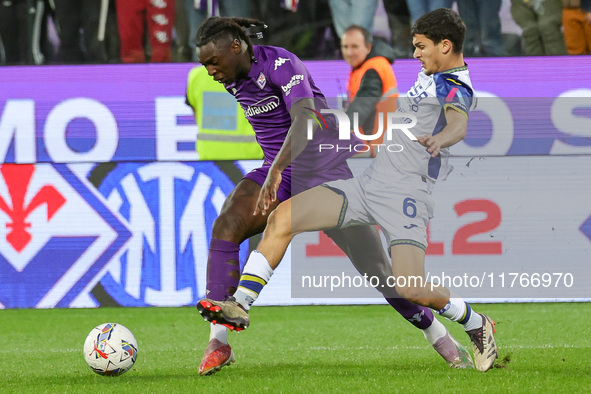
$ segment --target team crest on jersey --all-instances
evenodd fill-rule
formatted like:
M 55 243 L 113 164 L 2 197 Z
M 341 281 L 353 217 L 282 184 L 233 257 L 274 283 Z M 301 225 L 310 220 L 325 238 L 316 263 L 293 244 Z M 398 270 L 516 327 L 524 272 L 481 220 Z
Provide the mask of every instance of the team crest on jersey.
M 275 60 L 274 65 L 274 71 L 276 71 L 278 67 L 282 66 L 284 64 L 288 61 L 290 61 L 290 59 L 289 58 L 285 58 L 279 57 Z
M 266 79 L 265 75 L 261 72 L 258 77 L 257 79 L 257 83 L 260 88 L 262 89 L 265 87 L 266 83 Z

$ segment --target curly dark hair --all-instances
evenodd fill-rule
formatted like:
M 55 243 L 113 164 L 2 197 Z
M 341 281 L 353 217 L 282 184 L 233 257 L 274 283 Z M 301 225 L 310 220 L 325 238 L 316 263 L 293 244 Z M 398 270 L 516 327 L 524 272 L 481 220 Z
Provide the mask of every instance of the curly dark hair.
M 435 44 L 439 44 L 442 40 L 447 39 L 451 41 L 453 45 L 453 52 L 457 54 L 462 53 L 466 31 L 466 27 L 463 21 L 457 13 L 451 9 L 447 8 L 441 8 L 423 15 L 415 22 L 411 29 L 411 35 L 423 34 Z
M 247 44 L 248 51 L 251 58 L 254 56 L 252 45 L 249 35 L 245 30 L 252 27 L 260 27 L 265 28 L 266 26 L 264 22 L 255 19 L 235 17 L 210 17 L 201 24 L 197 32 L 196 41 L 196 47 L 198 48 L 212 42 L 217 45 L 220 40 L 227 39 L 233 40 L 237 39 Z

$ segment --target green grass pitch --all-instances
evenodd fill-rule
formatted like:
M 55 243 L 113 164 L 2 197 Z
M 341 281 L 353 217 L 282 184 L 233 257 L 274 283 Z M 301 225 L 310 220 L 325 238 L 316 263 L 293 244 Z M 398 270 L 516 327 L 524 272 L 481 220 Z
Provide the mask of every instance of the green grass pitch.
M 524 304 L 475 304 L 473 309 L 489 314 L 497 323 L 497 341 L 500 357 L 495 368 L 486 373 L 469 370 L 451 370 L 423 338 L 422 334 L 386 305 L 348 306 L 255 307 L 251 312 L 252 326 L 244 332 L 229 334 L 238 361 L 214 375 L 203 377 L 197 376 L 197 368 L 208 338 L 208 327 L 194 308 L 122 308 L 27 310 L 0 310 L 0 392 L 29 393 L 99 393 L 122 392 L 136 393 L 253 392 L 286 393 L 369 392 L 589 392 L 591 388 L 591 341 L 589 337 L 591 303 L 530 303 Z M 83 340 L 94 326 L 108 321 L 124 324 L 135 334 L 139 346 L 138 359 L 133 369 L 120 377 L 101 377 L 87 367 L 82 354 Z M 445 321 L 446 326 L 466 346 L 470 342 L 459 325 Z

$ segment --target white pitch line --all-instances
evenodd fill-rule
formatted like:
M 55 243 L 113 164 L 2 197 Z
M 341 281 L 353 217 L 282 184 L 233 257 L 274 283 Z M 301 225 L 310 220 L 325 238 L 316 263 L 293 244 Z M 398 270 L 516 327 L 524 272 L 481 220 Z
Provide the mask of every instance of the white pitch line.
M 423 346 L 402 346 L 384 347 L 367 346 L 355 347 L 338 346 L 334 347 L 310 347 L 309 350 L 316 351 L 327 351 L 350 350 L 423 350 L 431 347 L 427 345 Z M 591 345 L 573 345 L 569 344 L 553 345 L 547 344 L 531 346 L 529 345 L 503 345 L 501 344 L 497 346 L 501 349 L 499 350 L 508 349 L 584 349 L 591 348 Z M 289 351 L 300 351 L 306 348 L 290 348 Z
M 0 348 L 0 354 L 19 353 L 19 354 L 28 353 L 36 353 L 40 352 L 47 353 L 47 352 L 52 353 L 62 353 L 77 352 L 81 352 L 82 350 L 82 346 L 81 348 L 73 349 L 45 349 L 41 350 L 37 349 L 18 349 L 18 348 L 6 350 L 1 350 Z
M 384 347 L 367 346 L 353 347 L 340 346 L 334 347 L 311 347 L 307 348 L 303 347 L 298 348 L 292 347 L 287 350 L 292 351 L 299 351 L 303 350 L 318 351 L 360 350 L 422 350 L 429 349 L 430 345 L 420 346 L 402 346 Z M 503 345 L 499 346 L 500 350 L 511 349 L 587 349 L 591 348 L 591 345 L 575 345 L 567 344 L 555 345 L 546 344 L 533 346 L 525 345 Z M 26 353 L 36 353 L 41 351 L 37 349 L 17 349 L 1 350 L 0 348 L 0 354 L 4 354 L 17 353 L 21 354 Z M 43 350 L 44 353 L 59 353 L 80 352 L 82 349 L 74 348 L 69 349 L 53 349 Z

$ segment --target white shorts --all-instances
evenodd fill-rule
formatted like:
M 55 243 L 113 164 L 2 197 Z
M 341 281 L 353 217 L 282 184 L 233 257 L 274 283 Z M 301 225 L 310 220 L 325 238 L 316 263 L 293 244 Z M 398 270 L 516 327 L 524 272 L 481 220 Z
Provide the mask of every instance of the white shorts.
M 332 181 L 322 185 L 344 196 L 344 201 L 339 220 L 338 227 L 346 227 L 358 225 L 372 225 L 377 224 L 386 237 L 389 247 L 396 245 L 405 244 L 413 245 L 425 250 L 427 246 L 427 226 L 433 215 L 434 203 L 430 192 L 431 186 L 419 176 L 406 177 L 403 181 L 392 184 L 379 184 L 365 175 L 351 179 Z

